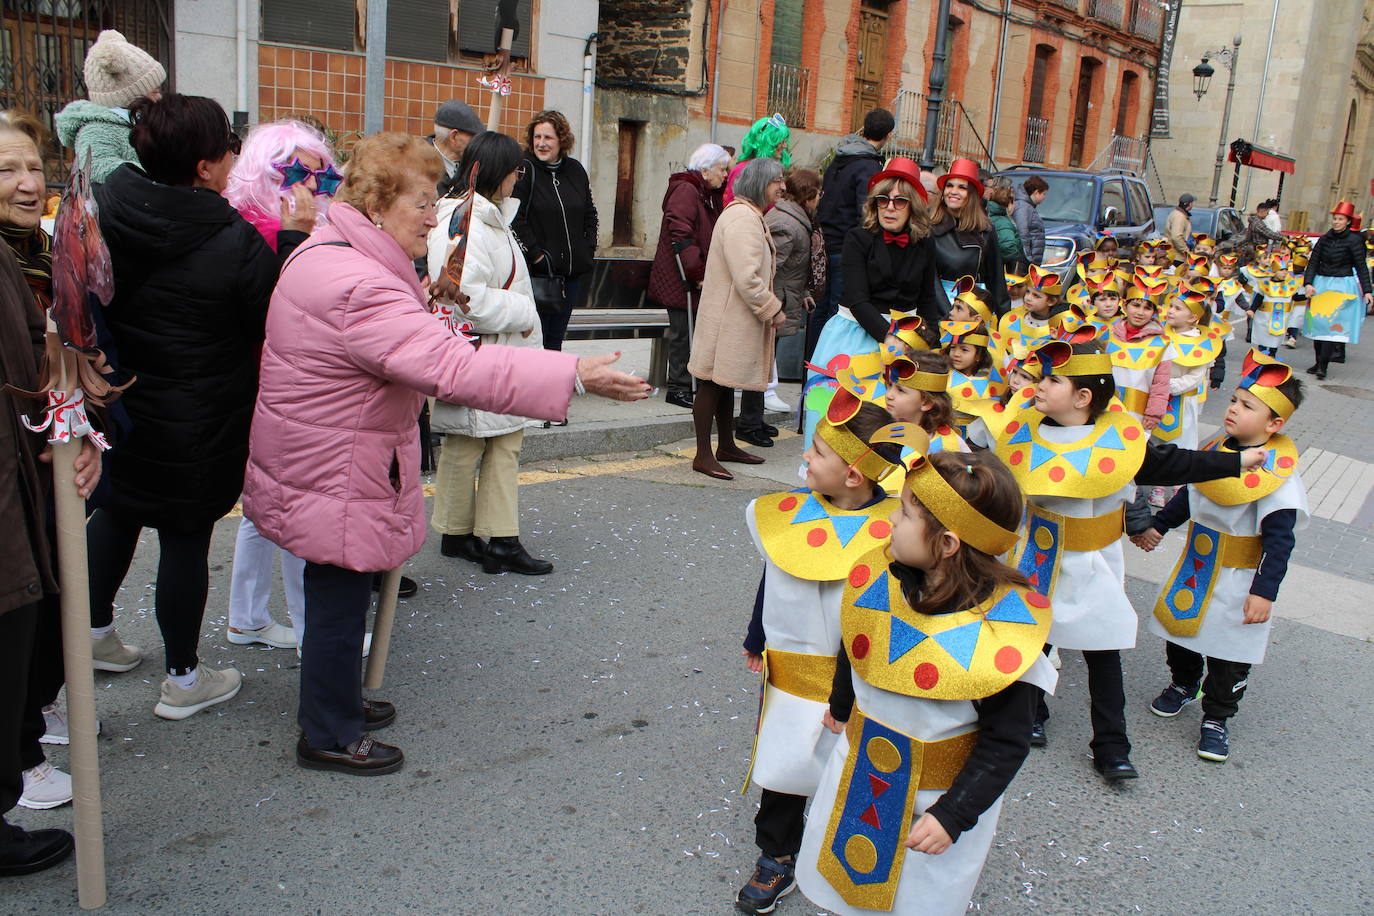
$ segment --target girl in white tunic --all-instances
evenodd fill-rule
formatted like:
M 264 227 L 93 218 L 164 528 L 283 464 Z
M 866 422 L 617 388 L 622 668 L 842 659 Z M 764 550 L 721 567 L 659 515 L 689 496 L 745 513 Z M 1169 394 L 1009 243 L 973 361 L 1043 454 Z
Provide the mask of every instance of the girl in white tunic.
M 1255 292 L 1246 314 L 1253 318 L 1252 343 L 1266 355 L 1274 356 L 1278 347 L 1288 339 L 1288 328 L 1293 326 L 1297 309 L 1292 299 L 1302 290 L 1301 280 L 1290 272 L 1291 257 L 1286 250 L 1273 254 L 1267 264 L 1244 268 L 1241 273 L 1250 281 Z
M 1028 753 L 1027 731 L 1037 697 L 1055 686 L 1056 674 L 1040 650 L 1050 625 L 1049 600 L 1027 587 L 1024 578 L 995 558 L 1014 546 L 1022 498 L 1008 470 L 991 454 L 943 452 L 927 456 L 924 432 L 911 423 L 888 426 L 888 438 L 913 449 L 914 460 L 894 516 L 891 549 L 878 548 L 857 563 L 848 578 L 841 617 L 843 647 L 826 725 L 844 736 L 833 752 L 814 799 L 798 861 L 798 880 L 807 898 L 832 913 L 964 914 L 995 834 L 1002 795 Z
M 1235 715 L 1252 666 L 1263 661 L 1270 629 L 1270 612 L 1294 545 L 1294 531 L 1307 525 L 1308 511 L 1305 488 L 1298 474 L 1299 455 L 1292 441 L 1278 433 L 1302 400 L 1301 386 L 1289 367 L 1254 351 L 1245 360 L 1242 379 L 1224 418 L 1224 431 L 1204 445 L 1204 451 L 1228 452 L 1257 446 L 1266 454 L 1264 465 L 1238 478 L 1196 484 L 1183 491 L 1155 517 L 1152 531 L 1141 546 L 1152 550 L 1163 533 L 1191 519 L 1183 550 L 1153 609 L 1148 626 L 1165 640 L 1172 682 L 1151 704 L 1152 713 L 1172 718 L 1201 693 L 1203 718 L 1197 754 L 1204 759 L 1223 762 L 1229 755 L 1228 720 Z

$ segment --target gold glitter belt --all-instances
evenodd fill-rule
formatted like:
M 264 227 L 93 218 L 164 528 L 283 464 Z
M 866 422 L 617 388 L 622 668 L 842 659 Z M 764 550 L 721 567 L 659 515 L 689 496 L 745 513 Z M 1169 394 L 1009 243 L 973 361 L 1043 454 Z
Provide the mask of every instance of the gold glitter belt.
M 1218 563 L 1222 566 L 1241 569 L 1254 569 L 1258 567 L 1263 554 L 1262 540 L 1260 536 L 1252 536 L 1234 535 L 1218 532 L 1220 543 L 1218 558 Z
M 1148 406 L 1149 392 L 1138 389 L 1118 387 L 1117 393 L 1125 409 L 1132 414 L 1142 415 Z
M 766 653 L 768 683 L 780 690 L 798 697 L 816 702 L 826 703 L 829 699 L 837 665 L 836 656 L 831 656 L 785 652 L 767 648 Z
M 978 738 L 979 730 L 975 730 L 951 738 L 934 741 L 924 741 L 906 736 L 915 752 L 912 756 L 919 764 L 917 791 L 930 790 L 947 791 L 962 769 Z M 848 740 L 854 745 L 859 742 L 866 717 L 856 706 L 846 727 Z M 887 762 L 878 759 L 882 754 L 875 756 L 876 748 L 868 748 L 869 753 L 880 769 Z
M 1124 534 L 1124 506 L 1100 516 L 1083 518 L 1060 515 L 1028 502 L 1027 513 L 1058 525 L 1060 533 L 1060 542 L 1063 549 L 1081 552 L 1090 552 L 1102 549 L 1117 541 Z

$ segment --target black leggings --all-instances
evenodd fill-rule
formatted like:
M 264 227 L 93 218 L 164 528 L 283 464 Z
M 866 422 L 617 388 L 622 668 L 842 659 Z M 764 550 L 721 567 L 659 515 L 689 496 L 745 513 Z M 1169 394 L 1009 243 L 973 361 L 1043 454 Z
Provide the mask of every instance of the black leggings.
M 208 592 L 208 555 L 213 525 L 187 532 L 157 529 L 160 550 L 154 599 L 157 619 L 164 643 L 166 669 L 173 674 L 187 674 L 198 664 L 197 645 Z M 128 572 L 143 527 L 101 508 L 91 516 L 87 526 L 92 627 L 112 624 L 114 599 Z
M 805 823 L 804 815 L 807 797 L 788 794 L 763 789 L 758 812 L 755 819 L 756 831 L 756 843 L 764 854 L 776 858 L 795 856 L 800 850 Z
M 1087 668 L 1090 703 L 1090 713 L 1093 735 L 1090 744 L 1096 758 L 1105 759 L 1129 755 L 1131 747 L 1127 734 L 1125 715 L 1125 699 L 1120 650 L 1083 650 L 1082 654 Z M 1042 691 L 1038 703 L 1037 720 L 1043 722 L 1049 717 L 1049 711 Z M 1051 647 L 1047 645 L 1044 651 L 1048 654 Z

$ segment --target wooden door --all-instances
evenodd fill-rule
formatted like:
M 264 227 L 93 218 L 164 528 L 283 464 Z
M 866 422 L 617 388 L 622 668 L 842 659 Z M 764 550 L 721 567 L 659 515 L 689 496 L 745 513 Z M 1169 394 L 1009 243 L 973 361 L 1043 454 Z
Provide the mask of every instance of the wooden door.
M 856 73 L 851 120 L 851 131 L 858 131 L 862 128 L 864 117 L 868 111 L 880 106 L 880 85 L 886 60 L 886 41 L 887 15 L 885 10 L 873 9 L 866 6 L 860 9 L 860 17 L 855 68 Z
M 1072 127 L 1069 161 L 1070 167 L 1081 167 L 1084 156 L 1087 123 L 1090 107 L 1093 78 L 1096 62 L 1084 59 L 1081 64 L 1077 90 L 1074 119 Z

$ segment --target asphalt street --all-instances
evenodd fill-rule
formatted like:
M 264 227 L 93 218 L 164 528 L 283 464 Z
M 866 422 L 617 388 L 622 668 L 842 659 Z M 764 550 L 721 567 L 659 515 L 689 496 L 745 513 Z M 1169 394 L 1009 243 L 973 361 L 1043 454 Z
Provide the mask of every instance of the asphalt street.
M 398 704 L 399 720 L 380 736 L 405 748 L 407 765 L 398 775 L 368 779 L 300 770 L 294 762 L 297 663 L 294 652 L 229 646 L 222 637 L 236 518 L 220 522 L 212 549 L 213 585 L 201 648 L 206 663 L 237 665 L 247 678 L 240 697 L 179 723 L 154 718 L 162 646 L 151 612 L 157 539 L 146 536 L 120 598 L 119 631 L 149 653 L 140 669 L 96 681 L 111 914 L 726 914 L 752 866 L 755 793 L 740 796 L 757 708 L 757 679 L 746 671 L 739 647 L 760 569 L 742 520 L 747 500 L 793 480 L 800 443 L 780 439 L 757 474 L 719 485 L 691 472 L 677 445 L 599 459 L 562 459 L 528 469 L 521 492 L 524 541 L 558 567 L 549 577 L 488 576 L 464 561 L 442 558 L 433 539 L 407 568 L 422 592 L 401 604 L 384 697 Z M 1368 772 L 1374 749 L 1368 709 L 1374 686 L 1369 580 L 1297 563 L 1281 597 L 1268 662 L 1256 669 L 1233 731 L 1233 758 L 1220 766 L 1196 758 L 1197 707 L 1170 721 L 1153 717 L 1145 706 L 1167 681 L 1161 642 L 1145 632 L 1125 660 L 1130 730 L 1142 779 L 1115 790 L 1104 785 L 1089 767 L 1086 681 L 1080 657 L 1067 652 L 1044 750 L 1035 750 L 1008 792 L 997 839 L 972 905 L 979 913 L 1350 914 L 1374 912 L 1374 791 Z M 75 869 L 69 865 L 3 884 L 0 913 L 76 913 Z M 1133 557 L 1128 587 L 1137 609 L 1150 607 L 1174 540 L 1152 558 Z M 1371 439 L 1369 403 L 1352 398 L 1342 435 Z M 23 827 L 70 826 L 71 810 L 15 811 Z M 783 916 L 819 914 L 798 892 L 778 906 Z M 1374 555 L 1366 536 L 1343 562 L 1368 570 Z M 273 610 L 285 620 L 279 588 Z

